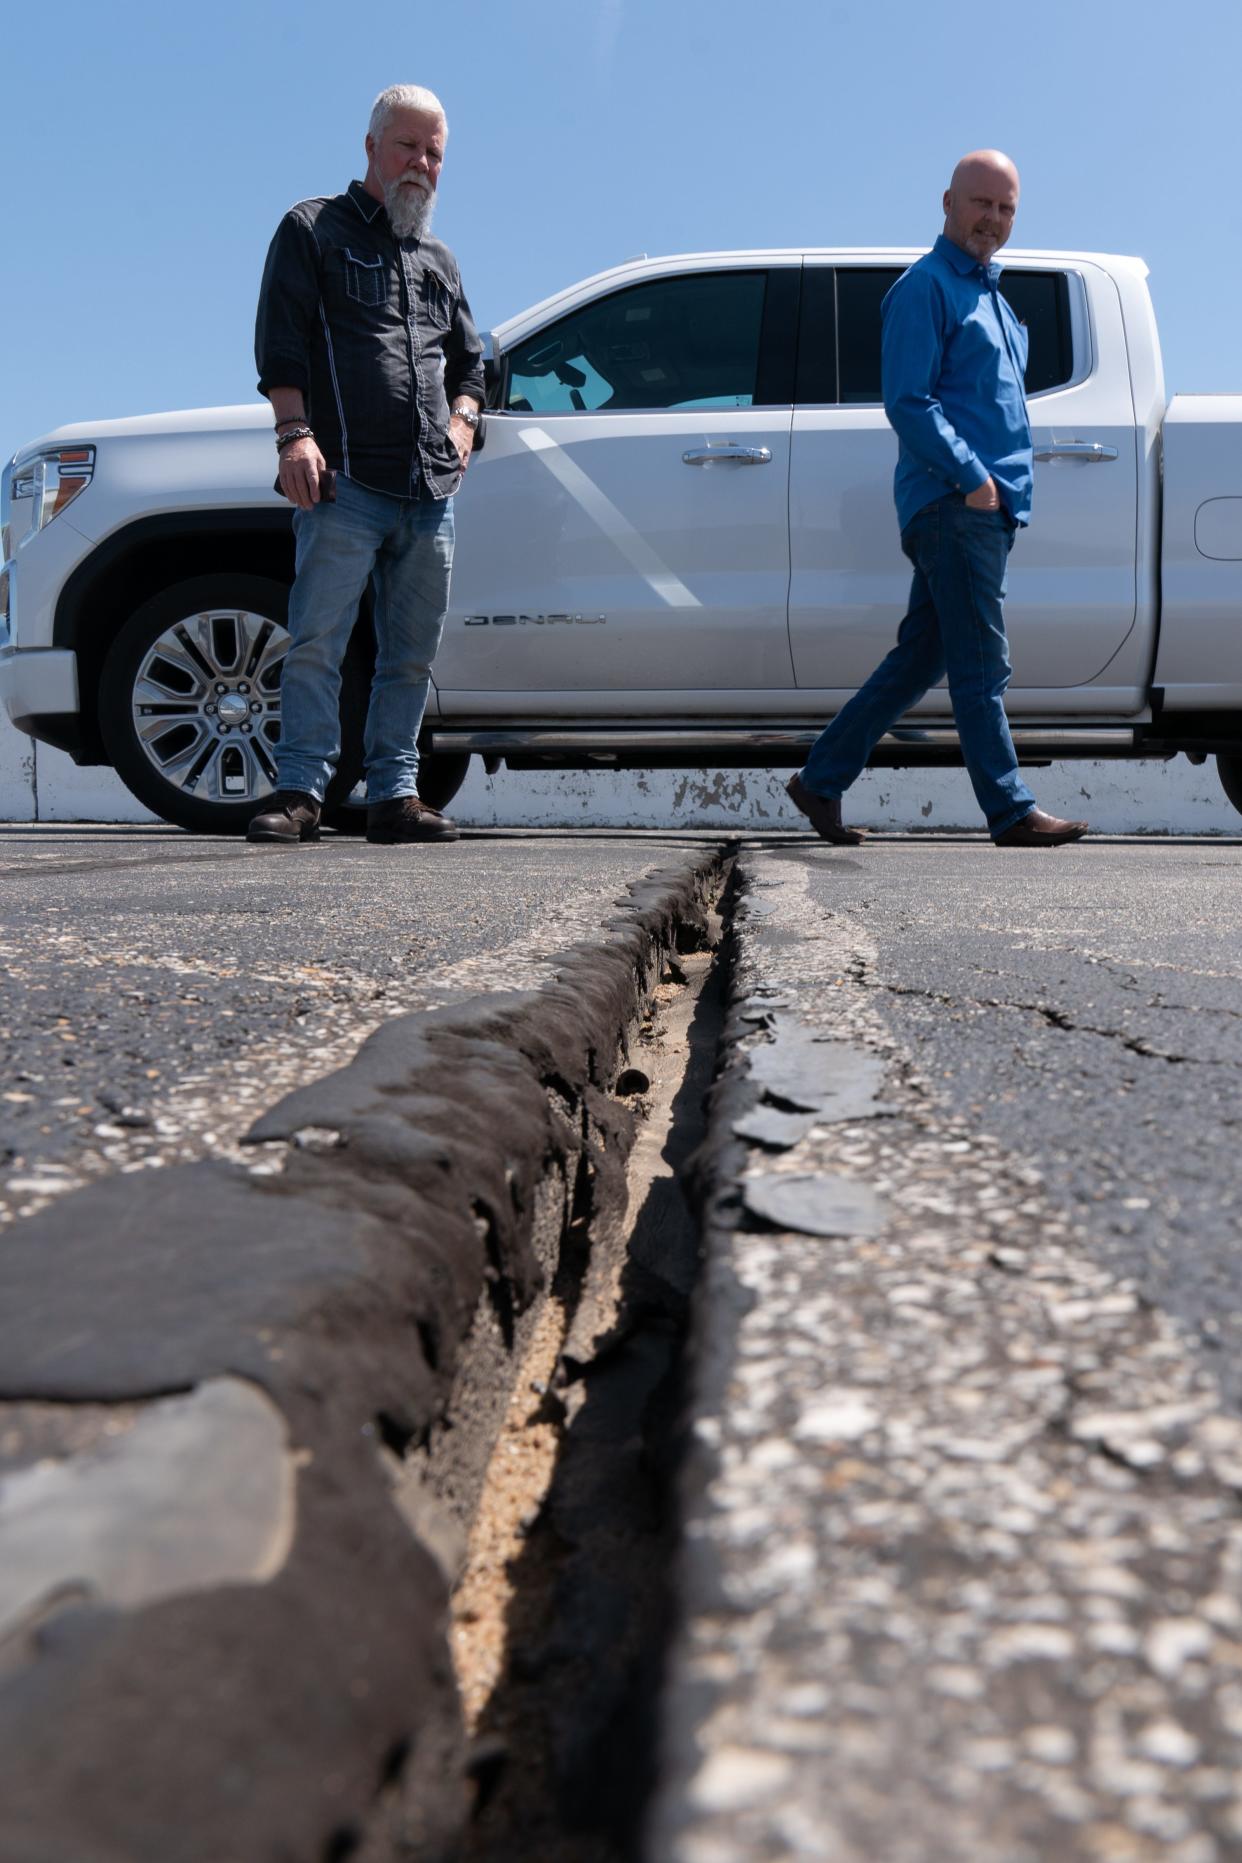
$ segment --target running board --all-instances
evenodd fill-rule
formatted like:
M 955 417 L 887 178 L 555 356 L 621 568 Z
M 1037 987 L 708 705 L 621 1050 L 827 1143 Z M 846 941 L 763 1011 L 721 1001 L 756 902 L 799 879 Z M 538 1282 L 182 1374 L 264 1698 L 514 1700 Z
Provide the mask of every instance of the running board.
M 432 726 L 431 750 L 441 753 L 475 752 L 504 760 L 512 768 L 685 766 L 694 762 L 794 767 L 801 763 L 823 724 L 807 724 L 676 727 L 629 727 L 624 725 L 552 726 L 513 728 Z M 1100 758 L 1134 756 L 1137 736 L 1134 725 L 1078 728 L 1020 725 L 1011 729 L 1016 752 L 1022 761 L 1046 762 L 1061 757 Z M 870 762 L 888 767 L 962 761 L 957 734 L 952 725 L 898 727 L 879 741 Z

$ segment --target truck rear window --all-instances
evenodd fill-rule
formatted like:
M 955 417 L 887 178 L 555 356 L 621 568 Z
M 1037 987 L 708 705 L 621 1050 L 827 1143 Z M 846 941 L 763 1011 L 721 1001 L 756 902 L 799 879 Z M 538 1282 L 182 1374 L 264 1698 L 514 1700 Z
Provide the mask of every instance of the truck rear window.
M 880 308 L 886 292 L 901 274 L 901 267 L 836 267 L 835 275 L 838 390 L 831 393 L 823 326 L 831 268 L 808 267 L 804 276 L 802 323 L 799 342 L 799 402 L 807 403 L 878 404 L 881 400 Z M 1032 395 L 1055 388 L 1073 379 L 1073 357 L 1068 282 L 1063 271 L 1005 270 L 1000 288 L 1016 314 L 1027 327 L 1030 343 L 1025 389 Z

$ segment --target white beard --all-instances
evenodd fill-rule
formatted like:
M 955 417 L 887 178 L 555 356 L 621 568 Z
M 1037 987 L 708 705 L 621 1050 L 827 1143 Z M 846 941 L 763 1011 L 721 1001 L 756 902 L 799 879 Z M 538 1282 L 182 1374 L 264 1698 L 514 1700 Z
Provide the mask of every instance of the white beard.
M 421 238 L 429 231 L 435 204 L 435 196 L 417 185 L 398 178 L 386 185 L 384 191 L 385 206 L 395 235 L 400 239 L 412 237 Z

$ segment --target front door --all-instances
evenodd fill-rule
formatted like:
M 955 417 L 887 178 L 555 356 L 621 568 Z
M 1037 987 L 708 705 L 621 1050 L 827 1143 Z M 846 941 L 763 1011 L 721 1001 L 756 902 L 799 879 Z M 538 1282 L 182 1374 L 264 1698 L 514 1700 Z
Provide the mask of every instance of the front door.
M 1136 604 L 1137 445 L 1123 331 L 1111 281 L 1091 285 L 1088 275 L 1016 265 L 1005 270 L 1001 288 L 1031 333 L 1027 386 L 1036 461 L 1032 523 L 1020 533 L 1011 556 L 1006 619 L 1013 665 L 1010 706 L 1039 706 L 1038 695 L 1089 682 L 1105 669 L 1134 625 Z M 893 644 L 909 591 L 911 570 L 900 549 L 892 492 L 897 443 L 884 414 L 880 394 L 880 304 L 901 267 L 816 265 L 807 261 L 800 356 L 815 356 L 807 321 L 837 333 L 831 364 L 810 377 L 795 414 L 791 480 L 791 642 L 799 687 L 844 694 L 857 688 Z M 948 691 L 940 686 L 921 710 L 948 713 Z
M 770 269 L 757 267 L 655 277 L 588 303 L 518 344 L 506 359 L 502 407 L 488 415 L 488 433 L 457 501 L 457 541 L 451 607 L 434 673 L 444 716 L 521 710 L 603 715 L 656 709 L 654 694 L 701 695 L 793 686 L 786 608 L 789 568 L 787 491 L 792 413 L 787 385 L 784 405 L 765 405 L 762 354 Z

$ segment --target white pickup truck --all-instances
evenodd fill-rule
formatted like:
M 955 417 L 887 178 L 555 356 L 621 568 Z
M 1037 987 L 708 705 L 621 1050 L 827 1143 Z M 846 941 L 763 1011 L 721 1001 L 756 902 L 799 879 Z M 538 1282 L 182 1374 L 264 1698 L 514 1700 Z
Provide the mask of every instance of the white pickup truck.
M 485 440 L 460 493 L 454 588 L 425 728 L 424 794 L 442 806 L 460 784 L 471 752 L 510 767 L 790 766 L 892 643 L 908 587 L 890 492 L 896 445 L 879 400 L 879 305 L 913 251 L 856 249 L 718 253 L 629 262 L 556 295 L 492 333 Z M 292 542 L 289 509 L 274 492 L 270 408 L 258 404 L 68 426 L 22 449 L 4 471 L 0 693 L 15 724 L 85 763 L 110 763 L 147 806 L 190 829 L 240 830 L 272 786 Z M 1030 329 L 1029 391 L 1036 462 L 1034 520 L 1012 556 L 1007 619 L 1015 673 L 1007 701 L 1020 758 L 1216 756 L 1227 795 L 1242 809 L 1242 407 L 1227 397 L 1165 397 L 1157 330 L 1140 260 L 1098 254 L 1016 252 L 1006 256 L 1003 290 Z M 877 748 L 877 764 L 960 762 L 945 690 L 939 688 Z M 333 820 L 349 827 L 370 645 L 363 612 L 343 689 L 344 756 Z

